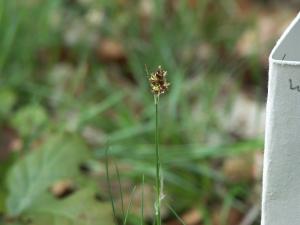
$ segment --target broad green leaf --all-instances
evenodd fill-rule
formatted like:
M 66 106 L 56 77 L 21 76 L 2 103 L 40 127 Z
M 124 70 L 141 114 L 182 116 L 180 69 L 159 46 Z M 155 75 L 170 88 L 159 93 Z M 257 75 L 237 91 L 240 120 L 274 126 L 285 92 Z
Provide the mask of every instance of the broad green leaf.
M 1 187 L 0 190 L 0 213 L 3 213 L 5 209 L 5 200 L 6 194 L 5 189 L 4 191 Z
M 76 192 L 72 195 L 62 200 L 58 200 L 53 198 L 52 196 L 46 195 L 40 198 L 40 201 L 33 205 L 31 209 L 26 212 L 26 216 L 28 216 L 32 222 L 32 225 L 41 225 L 39 224 L 48 225 L 95 225 L 93 224 L 102 225 L 113 225 L 115 224 L 113 220 L 112 211 L 109 203 L 102 203 L 96 200 L 94 193 L 91 189 L 86 189 Z
M 50 139 L 46 142 L 38 149 L 32 152 L 24 158 L 15 164 L 8 174 L 7 185 L 9 193 L 9 196 L 7 200 L 7 209 L 9 214 L 13 216 L 19 215 L 27 209 L 29 209 L 39 198 L 55 181 L 66 178 L 72 179 L 70 178 L 77 176 L 79 172 L 78 165 L 86 159 L 88 152 L 85 146 L 78 138 L 71 136 L 57 136 Z
M 13 163 L 15 159 L 15 155 L 14 154 L 10 154 L 9 157 L 4 160 L 0 161 L 0 215 L 4 213 L 6 209 L 5 205 L 5 201 L 7 196 L 7 190 L 5 186 L 5 177 L 10 168 Z M 0 225 L 1 223 L 1 215 L 0 217 Z
M 23 136 L 31 135 L 44 125 L 45 125 L 48 119 L 48 118 L 47 114 L 45 110 L 42 106 L 33 104 L 35 105 L 30 105 L 24 106 L 24 107 L 17 111 L 16 115 L 13 117 L 12 122 L 13 127 Z
M 4 89 L 0 90 L 0 117 L 3 117 L 8 115 L 16 102 L 17 99 L 15 94 L 12 90 L 8 89 Z

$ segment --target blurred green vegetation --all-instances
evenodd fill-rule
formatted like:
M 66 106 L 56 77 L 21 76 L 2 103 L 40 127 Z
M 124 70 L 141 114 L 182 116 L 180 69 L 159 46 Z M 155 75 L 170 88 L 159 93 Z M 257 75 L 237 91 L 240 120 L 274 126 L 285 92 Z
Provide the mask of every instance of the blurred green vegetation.
M 256 153 L 263 148 L 262 136 L 258 134 L 249 137 L 240 135 L 239 130 L 230 133 L 224 124 L 229 120 L 235 100 L 241 93 L 248 92 L 259 106 L 265 97 L 265 66 L 260 59 L 259 45 L 249 55 L 238 55 L 236 45 L 247 30 L 255 28 L 257 12 L 252 8 L 245 17 L 241 11 L 238 2 L 233 0 L 170 1 L 156 0 L 152 1 L 124 0 L 113 1 L 105 0 L 0 0 L 0 193 L 0 222 L 7 224 L 103 224 L 108 225 L 113 224 L 105 176 L 105 149 L 109 143 L 109 159 L 120 167 L 122 184 L 125 188 L 124 194 L 128 196 L 133 185 L 140 187 L 142 176 L 145 175 L 146 185 L 152 188 L 155 174 L 154 161 L 154 110 L 153 97 L 149 90 L 145 69 L 145 65 L 152 71 L 160 65 L 167 69 L 171 87 L 169 93 L 161 98 L 160 108 L 161 148 L 167 201 L 183 216 L 193 208 L 200 214 L 197 224 L 214 225 L 237 224 L 253 206 L 259 204 L 257 188 L 260 179 L 230 179 L 224 171 L 224 162 L 228 159 L 251 161 Z M 129 223 L 138 224 L 139 212 L 133 208 Z M 146 202 L 151 207 L 145 218 L 149 223 L 153 215 L 152 208 L 151 195 Z M 164 216 L 166 225 L 173 219 L 172 214 L 166 210 Z M 236 171 L 250 170 L 238 161 Z M 118 191 L 113 189 L 114 197 L 119 198 Z M 260 224 L 258 215 L 252 224 Z M 275 36 L 266 49 L 271 48 Z M 117 179 L 112 172 L 112 180 Z M 235 214 L 238 219 L 232 220 Z

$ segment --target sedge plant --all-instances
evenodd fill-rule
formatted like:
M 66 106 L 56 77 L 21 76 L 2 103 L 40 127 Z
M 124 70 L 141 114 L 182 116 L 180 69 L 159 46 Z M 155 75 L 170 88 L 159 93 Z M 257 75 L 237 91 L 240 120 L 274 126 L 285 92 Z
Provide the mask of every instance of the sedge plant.
M 149 73 L 146 66 L 146 69 L 152 93 L 153 93 L 155 106 L 155 166 L 156 170 L 155 183 L 156 197 L 154 206 L 155 212 L 155 225 L 162 225 L 161 218 L 161 204 L 164 197 L 163 192 L 163 182 L 161 170 L 161 163 L 159 147 L 159 99 L 160 95 L 165 93 L 168 89 L 170 85 L 167 81 L 166 77 L 167 75 L 167 71 L 163 70 L 161 66 L 158 66 L 158 69 L 154 72 L 150 74 Z M 135 191 L 135 186 L 131 193 L 130 201 L 127 209 L 125 214 L 124 206 L 122 190 L 119 171 L 117 166 L 115 164 L 115 167 L 118 179 L 120 195 L 122 204 L 122 208 L 123 225 L 127 225 L 127 220 L 130 208 L 131 208 L 133 195 Z M 113 213 L 115 220 L 117 220 L 116 209 L 112 194 L 111 187 L 108 165 L 108 147 L 106 150 L 106 176 L 109 189 L 109 193 L 112 206 Z M 144 213 L 144 176 L 143 174 L 142 184 L 141 217 L 140 225 L 143 225 Z M 178 218 L 180 217 L 177 214 L 174 215 Z M 173 213 L 175 212 L 172 208 L 171 210 Z M 170 208 L 170 206 L 167 207 Z M 179 221 L 182 222 L 182 220 Z
M 159 99 L 160 95 L 165 93 L 168 89 L 170 84 L 168 83 L 166 78 L 167 74 L 167 70 L 163 70 L 161 66 L 158 66 L 158 69 L 154 72 L 150 74 L 149 73 L 146 66 L 147 75 L 149 76 L 149 81 L 151 89 L 152 92 L 154 96 L 155 110 L 155 154 L 156 174 L 156 178 L 155 187 L 156 191 L 155 212 L 155 217 L 156 225 L 161 225 L 161 202 L 163 198 L 164 197 L 162 188 L 163 186 L 163 181 L 161 171 L 161 163 L 159 145 Z

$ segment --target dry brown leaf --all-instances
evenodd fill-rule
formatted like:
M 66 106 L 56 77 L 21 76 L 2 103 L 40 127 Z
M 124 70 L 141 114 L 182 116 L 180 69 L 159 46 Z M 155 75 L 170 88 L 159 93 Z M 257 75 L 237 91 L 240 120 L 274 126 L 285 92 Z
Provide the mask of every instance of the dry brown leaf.
M 100 41 L 99 46 L 97 49 L 97 54 L 99 58 L 105 61 L 122 61 L 126 59 L 125 51 L 123 46 L 120 42 L 110 39 L 104 39 Z
M 226 159 L 223 166 L 223 171 L 225 175 L 230 181 L 235 182 L 251 181 L 253 178 L 253 168 L 254 162 L 253 156 L 249 154 L 246 155 L 241 156 L 237 156 L 230 158 Z
M 0 139 L 0 161 L 3 160 L 5 160 L 7 158 L 11 151 L 19 151 L 22 147 L 23 143 L 19 136 L 18 136 L 16 131 L 9 127 L 0 127 L 0 134 L 1 132 Z
M 67 180 L 62 180 L 57 182 L 51 187 L 50 192 L 56 197 L 60 198 L 65 196 L 74 191 L 74 186 L 72 182 L 73 181 Z
M 226 221 L 222 221 L 223 217 L 222 219 L 221 216 L 222 214 L 220 209 L 215 209 L 212 216 L 213 220 L 213 225 L 221 225 L 225 224 L 232 225 L 238 225 L 242 219 L 243 218 L 243 214 L 237 210 L 233 208 L 231 208 L 229 212 L 228 217 Z
M 259 150 L 256 152 L 255 153 L 254 157 L 253 172 L 253 176 L 255 179 L 256 180 L 261 180 L 263 172 L 263 151 Z
M 198 224 L 202 221 L 203 217 L 203 216 L 199 210 L 197 209 L 192 209 L 182 215 L 182 218 L 184 222 L 188 225 L 194 225 Z

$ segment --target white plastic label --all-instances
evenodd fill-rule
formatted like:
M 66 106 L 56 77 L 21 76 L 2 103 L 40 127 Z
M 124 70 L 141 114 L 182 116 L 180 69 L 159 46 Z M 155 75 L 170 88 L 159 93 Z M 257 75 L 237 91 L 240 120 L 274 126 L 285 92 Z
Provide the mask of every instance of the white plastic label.
M 285 32 L 276 45 L 271 54 L 269 59 L 270 65 L 268 91 L 267 110 L 265 143 L 264 167 L 263 184 L 262 209 L 262 225 L 300 225 L 300 13 Z

